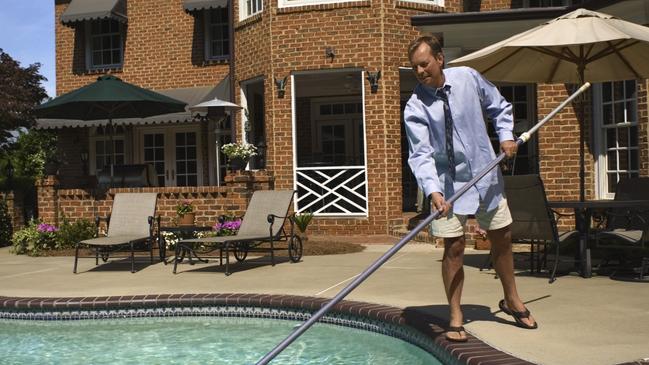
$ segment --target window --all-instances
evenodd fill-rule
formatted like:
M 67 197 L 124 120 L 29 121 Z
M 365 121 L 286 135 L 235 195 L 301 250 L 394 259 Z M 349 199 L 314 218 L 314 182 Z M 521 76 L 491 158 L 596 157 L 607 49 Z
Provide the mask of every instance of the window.
M 219 7 L 219 8 L 210 9 L 205 11 L 205 56 L 207 60 L 222 59 L 229 57 L 229 39 L 228 8 Z
M 110 128 L 104 127 L 98 127 L 91 133 L 90 156 L 90 174 L 95 175 L 112 164 L 117 165 L 121 165 L 125 164 L 125 154 L 126 156 L 125 146 L 124 129 L 120 126 L 115 126 L 112 132 Z
M 580 4 L 583 0 L 512 0 L 512 8 L 525 8 L 548 7 L 559 7 Z
M 597 88 L 595 96 L 595 104 L 599 109 L 596 113 L 600 143 L 598 165 L 600 181 L 599 185 L 601 197 L 613 197 L 617 182 L 622 178 L 639 176 L 639 156 L 638 133 L 637 100 L 636 80 L 601 83 L 601 87 Z M 598 98 L 602 102 L 597 102 Z
M 261 12 L 263 9 L 263 4 L 262 0 L 241 0 L 240 11 L 240 19 L 244 19 L 251 16 Z
M 117 68 L 122 66 L 123 60 L 123 25 L 116 20 L 108 19 L 87 22 L 87 39 L 86 56 L 88 69 L 109 68 Z
M 536 100 L 534 96 L 534 87 L 527 85 L 500 85 L 498 88 L 504 98 L 512 104 L 514 120 L 514 133 L 515 137 L 530 129 L 534 125 L 529 121 L 534 121 L 536 112 L 535 114 L 534 104 Z M 536 137 L 534 134 L 531 139 L 526 143 L 520 146 L 515 159 L 504 162 L 501 166 L 504 174 L 513 174 L 517 175 L 538 173 L 538 158 Z M 500 153 L 500 142 L 490 119 L 487 128 L 494 150 L 496 154 Z

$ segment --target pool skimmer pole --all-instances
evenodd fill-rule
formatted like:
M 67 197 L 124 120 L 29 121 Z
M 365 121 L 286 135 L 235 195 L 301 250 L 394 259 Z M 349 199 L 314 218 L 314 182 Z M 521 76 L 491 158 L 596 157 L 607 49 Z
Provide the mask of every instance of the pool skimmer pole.
M 326 304 L 306 321 L 303 324 L 295 326 L 293 332 L 280 343 L 276 347 L 257 362 L 256 365 L 263 365 L 267 364 L 296 339 L 307 330 L 334 306 L 344 298 L 412 239 L 435 219 L 439 216 L 439 211 L 435 211 L 423 220 L 412 230 L 369 267 L 366 269 Z M 536 131 L 559 112 L 569 103 L 589 88 L 592 85 L 588 82 L 583 85 L 544 118 L 529 130 L 520 135 L 516 141 L 517 147 L 527 142 Z M 462 195 L 502 161 L 505 157 L 505 153 L 500 153 L 497 158 L 457 191 L 447 202 L 451 205 Z

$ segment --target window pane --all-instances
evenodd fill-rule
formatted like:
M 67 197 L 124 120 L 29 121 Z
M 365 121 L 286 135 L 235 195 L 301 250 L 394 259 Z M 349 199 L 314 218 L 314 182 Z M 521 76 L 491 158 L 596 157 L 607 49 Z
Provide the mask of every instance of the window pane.
M 611 105 L 609 104 L 603 106 L 603 123 L 604 125 L 608 124 L 612 124 L 613 118 L 613 110 Z
M 603 83 L 602 87 L 603 95 L 603 101 L 606 102 L 610 102 L 612 99 L 612 87 L 611 83 L 607 82 L 608 83 Z
M 608 193 L 615 193 L 617 181 L 617 174 L 615 173 L 609 173 L 611 174 L 607 174 L 608 181 Z
M 629 80 L 625 82 L 626 96 L 627 99 L 635 99 L 636 95 L 636 84 L 635 80 Z
M 616 146 L 616 130 L 611 128 L 606 130 L 606 145 L 608 149 L 615 148 Z
M 637 150 L 630 150 L 629 154 L 630 156 L 630 163 L 629 170 L 639 170 L 639 151 Z
M 611 171 L 616 170 L 617 170 L 617 155 L 615 151 L 609 151 L 607 154 L 607 159 L 608 167 L 607 169 Z

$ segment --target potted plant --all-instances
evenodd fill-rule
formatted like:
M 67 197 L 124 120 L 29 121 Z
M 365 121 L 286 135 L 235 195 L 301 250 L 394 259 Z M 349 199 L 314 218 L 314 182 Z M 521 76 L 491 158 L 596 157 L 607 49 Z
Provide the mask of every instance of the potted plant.
M 185 199 L 180 202 L 180 203 L 176 205 L 176 210 L 178 225 L 194 225 L 195 218 L 195 214 L 194 207 L 190 201 Z
M 313 213 L 307 212 L 299 213 L 294 215 L 294 222 L 298 229 L 298 234 L 301 238 L 303 242 L 309 239 L 306 233 L 306 230 L 311 221 L 313 217 Z
M 244 143 L 230 143 L 226 144 L 221 147 L 222 151 L 226 156 L 233 170 L 244 170 L 251 157 L 257 155 L 257 148 L 253 145 L 248 143 L 242 142 Z

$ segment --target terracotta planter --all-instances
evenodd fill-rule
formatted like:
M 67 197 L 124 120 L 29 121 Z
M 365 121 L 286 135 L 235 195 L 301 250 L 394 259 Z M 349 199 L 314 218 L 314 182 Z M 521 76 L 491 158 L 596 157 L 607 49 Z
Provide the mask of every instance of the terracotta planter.
M 489 240 L 490 239 L 476 238 L 475 241 L 475 249 L 478 250 L 490 250 L 491 248 L 491 244 Z
M 195 212 L 190 212 L 178 217 L 178 225 L 183 226 L 191 226 L 195 224 Z

